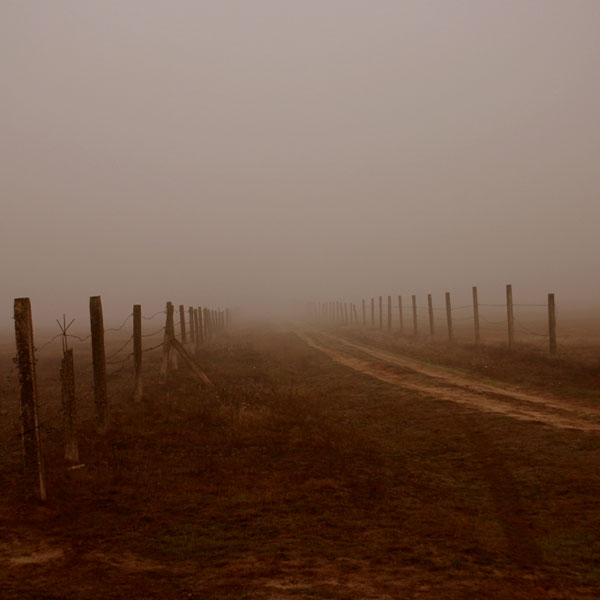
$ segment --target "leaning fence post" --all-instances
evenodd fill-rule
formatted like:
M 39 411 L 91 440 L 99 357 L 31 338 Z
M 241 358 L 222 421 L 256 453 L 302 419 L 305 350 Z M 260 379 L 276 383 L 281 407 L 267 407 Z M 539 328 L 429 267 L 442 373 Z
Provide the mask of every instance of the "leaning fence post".
M 446 291 L 445 295 L 446 309 L 447 320 L 448 336 L 449 341 L 452 342 L 453 340 L 453 330 L 452 315 L 451 302 L 450 293 Z
M 133 340 L 134 362 L 134 385 L 133 402 L 138 403 L 142 400 L 143 394 L 142 367 L 142 314 L 141 305 L 133 305 Z
M 72 463 L 79 463 L 79 453 L 76 432 L 76 409 L 75 388 L 74 373 L 73 348 L 65 348 L 63 355 L 60 372 L 61 380 L 62 402 L 63 415 L 65 438 L 65 460 Z
M 429 294 L 427 295 L 428 307 L 429 318 L 430 330 L 430 334 L 432 338 L 434 335 L 434 316 L 433 311 L 432 296 L 433 295 Z
M 19 298 L 14 300 L 14 313 L 17 356 L 16 356 L 19 375 L 24 461 L 25 493 L 28 497 L 36 496 L 42 501 L 46 501 L 46 491 L 37 406 L 37 385 L 36 380 L 31 302 L 29 298 Z
M 418 332 L 418 327 L 417 308 L 416 295 L 412 295 L 412 301 L 413 323 L 413 333 L 415 337 L 417 336 Z
M 478 345 L 480 344 L 480 331 L 479 314 L 478 295 L 477 286 L 472 286 L 473 308 L 474 323 L 475 337 L 475 344 Z
M 549 327 L 549 351 L 551 355 L 555 355 L 557 351 L 556 328 L 555 301 L 555 297 L 554 293 L 548 293 L 548 305 Z
M 105 434 L 107 427 L 107 393 L 106 370 L 103 317 L 101 300 L 101 296 L 92 296 L 89 300 L 91 332 L 94 388 L 94 397 L 96 409 L 96 416 L 98 433 Z
M 506 287 L 507 311 L 508 338 L 508 346 L 510 350 L 513 346 L 514 342 L 514 321 L 513 304 L 512 289 L 512 285 L 508 284 Z

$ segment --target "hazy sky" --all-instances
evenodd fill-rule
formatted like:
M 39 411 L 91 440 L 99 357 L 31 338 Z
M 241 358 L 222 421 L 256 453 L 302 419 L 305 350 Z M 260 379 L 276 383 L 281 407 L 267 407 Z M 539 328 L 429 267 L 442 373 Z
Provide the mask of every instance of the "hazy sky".
M 555 291 L 558 303 L 600 304 L 600 0 L 363 0 L 163 0 L 0 0 L 0 67 L 1 321 L 11 327 L 13 297 L 31 296 L 37 320 L 85 314 L 89 295 L 102 294 L 106 309 L 125 316 L 135 301 L 153 310 L 167 300 L 185 304 L 279 308 L 305 300 L 356 299 L 377 294 L 469 292 L 472 285 L 501 302 L 505 283 L 513 283 L 516 298 L 543 301 L 546 292 Z

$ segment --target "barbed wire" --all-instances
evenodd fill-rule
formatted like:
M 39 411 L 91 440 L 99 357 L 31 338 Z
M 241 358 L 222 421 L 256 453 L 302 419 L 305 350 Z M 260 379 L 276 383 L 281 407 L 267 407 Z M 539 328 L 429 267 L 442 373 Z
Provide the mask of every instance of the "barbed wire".
M 159 311 L 150 316 L 146 316 L 142 315 L 142 319 L 147 320 L 151 320 L 153 319 L 160 314 L 166 314 L 166 311 L 163 309 Z
M 148 337 L 152 337 L 158 334 L 159 333 L 164 332 L 165 328 L 163 325 L 161 328 L 157 329 L 157 330 L 147 334 L 144 334 L 140 337 L 144 338 Z
M 62 337 L 63 333 L 59 333 L 50 338 L 50 339 L 38 347 L 34 347 L 34 351 L 37 353 L 41 352 L 43 350 L 58 338 Z
M 134 337 L 132 335 L 120 348 L 105 358 L 108 365 L 109 361 L 121 352 L 133 341 Z
M 105 327 L 104 332 L 113 331 L 119 331 L 123 329 L 129 320 L 133 317 L 133 313 L 130 313 L 120 326 L 116 328 L 106 328 Z

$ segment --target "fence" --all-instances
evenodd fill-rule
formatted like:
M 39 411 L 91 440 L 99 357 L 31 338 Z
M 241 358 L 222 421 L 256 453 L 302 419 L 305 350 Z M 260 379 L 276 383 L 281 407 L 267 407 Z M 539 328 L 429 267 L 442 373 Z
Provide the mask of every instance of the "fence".
M 15 361 L 18 374 L 21 411 L 21 435 L 24 459 L 24 480 L 26 496 L 46 500 L 44 461 L 40 432 L 45 423 L 41 423 L 39 417 L 36 372 L 37 355 L 60 339 L 63 353 L 60 371 L 63 422 L 65 435 L 65 460 L 74 467 L 79 460 L 76 430 L 77 406 L 73 347 L 69 347 L 70 342 L 90 342 L 96 429 L 100 435 L 106 433 L 109 420 L 108 403 L 107 366 L 119 365 L 112 374 L 118 373 L 130 361 L 133 365 L 132 400 L 138 404 L 143 397 L 142 358 L 144 353 L 162 348 L 159 383 L 165 384 L 171 371 L 178 368 L 177 359 L 178 355 L 205 386 L 213 385 L 196 360 L 203 344 L 210 342 L 230 327 L 230 311 L 189 306 L 187 324 L 185 306 L 179 305 L 179 321 L 175 324 L 173 303 L 167 302 L 166 309 L 149 316 L 144 316 L 140 305 L 134 305 L 133 310 L 117 328 L 104 328 L 101 297 L 90 297 L 90 334 L 84 337 L 68 333 L 74 321 L 67 324 L 64 315 L 62 323 L 58 322 L 60 332 L 44 342 L 39 348 L 35 347 L 31 304 L 29 298 L 17 298 L 14 302 L 15 335 L 17 352 Z M 118 349 L 107 356 L 105 346 L 105 333 L 122 331 L 132 318 L 132 335 Z M 163 314 L 166 322 L 159 329 L 143 334 L 142 320 L 150 321 Z M 144 339 L 161 336 L 163 341 L 144 348 Z M 128 348 L 129 352 L 125 357 L 121 356 Z
M 406 306 L 401 295 L 394 298 L 388 294 L 384 309 L 384 296 L 370 297 L 370 312 L 366 299 L 361 300 L 361 318 L 359 318 L 358 304 L 336 301 L 313 303 L 309 305 L 309 317 L 317 324 L 337 327 L 342 326 L 350 326 L 391 331 L 395 329 L 401 334 L 406 334 L 417 337 L 423 324 L 422 315 L 426 315 L 426 327 L 429 337 L 434 338 L 441 315 L 448 341 L 454 342 L 456 324 L 472 323 L 474 344 L 479 345 L 487 332 L 505 332 L 509 349 L 514 347 L 517 332 L 541 338 L 546 338 L 550 355 L 557 354 L 557 335 L 555 294 L 548 293 L 546 303 L 514 303 L 512 285 L 508 284 L 506 288 L 506 298 L 504 303 L 479 303 L 477 286 L 472 288 L 472 303 L 453 307 L 450 292 L 445 293 L 443 305 L 434 305 L 432 295 L 428 293 L 426 305 L 418 304 L 416 294 L 410 297 L 410 313 L 405 321 Z M 547 327 L 543 332 L 535 331 L 523 325 L 515 316 L 515 309 L 546 309 Z M 492 320 L 483 314 L 484 310 L 495 313 L 496 317 Z M 506 316 L 500 320 L 496 315 L 501 308 Z

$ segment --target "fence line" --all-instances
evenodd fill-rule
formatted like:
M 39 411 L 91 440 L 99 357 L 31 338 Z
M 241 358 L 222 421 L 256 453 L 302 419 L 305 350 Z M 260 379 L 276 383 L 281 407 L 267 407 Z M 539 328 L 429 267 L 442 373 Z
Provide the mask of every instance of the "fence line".
M 65 460 L 73 464 L 79 461 L 76 433 L 76 405 L 78 399 L 94 397 L 97 433 L 101 435 L 107 431 L 110 418 L 108 400 L 123 392 L 118 389 L 108 393 L 108 381 L 121 373 L 132 363 L 135 377 L 131 396 L 135 403 L 143 399 L 142 374 L 142 354 L 161 348 L 168 356 L 165 372 L 161 369 L 161 381 L 166 382 L 170 372 L 177 368 L 176 355 L 180 357 L 204 385 L 213 385 L 196 361 L 202 344 L 209 343 L 230 327 L 231 318 L 229 310 L 203 308 L 193 309 L 204 316 L 195 330 L 194 358 L 186 348 L 187 341 L 184 305 L 179 306 L 180 320 L 173 323 L 173 305 L 169 302 L 166 309 L 147 316 L 141 315 L 141 305 L 134 305 L 133 310 L 117 327 L 104 328 L 101 297 L 90 297 L 90 334 L 84 337 L 66 332 L 74 320 L 67 325 L 63 315 L 63 325 L 58 321 L 61 332 L 46 339 L 38 346 L 34 346 L 33 323 L 30 299 L 26 298 L 16 299 L 14 316 L 17 353 L 14 366 L 5 378 L 8 382 L 15 372 L 19 374 L 18 387 L 21 400 L 21 431 L 18 436 L 24 447 L 25 495 L 44 501 L 46 496 L 41 430 L 48 431 L 60 418 L 65 428 Z M 38 416 L 40 410 L 46 411 L 50 403 L 39 401 L 35 368 L 39 356 L 60 338 L 62 339 L 63 357 L 59 374 L 61 385 L 62 405 L 56 415 L 40 420 Z M 93 375 L 92 390 L 82 393 L 75 384 L 75 376 L 72 342 L 83 343 L 91 340 L 92 359 L 86 362 L 84 372 Z M 123 331 L 133 317 L 133 333 L 118 348 L 105 354 L 105 334 Z M 165 313 L 168 317 L 164 326 L 144 334 L 141 325 L 142 320 L 149 321 Z M 163 334 L 162 342 L 146 348 L 142 348 L 142 340 Z M 117 366 L 112 370 L 107 372 L 107 366 Z
M 384 309 L 381 295 L 370 297 L 370 319 L 366 318 L 369 299 L 362 299 L 363 315 L 362 324 L 358 318 L 354 319 L 352 309 L 349 318 L 344 310 L 339 309 L 348 303 L 335 300 L 309 304 L 310 319 L 316 324 L 337 327 L 355 326 L 365 329 L 397 331 L 405 335 L 405 310 L 412 312 L 412 337 L 420 336 L 420 325 L 427 324 L 428 337 L 434 338 L 440 335 L 436 328 L 439 313 L 445 314 L 445 327 L 448 341 L 452 342 L 455 338 L 454 323 L 473 320 L 474 340 L 477 346 L 481 341 L 481 332 L 506 332 L 508 348 L 513 348 L 518 333 L 548 339 L 548 352 L 554 356 L 557 352 L 557 340 L 568 336 L 557 336 L 554 294 L 548 294 L 547 304 L 532 302 L 513 302 L 512 287 L 509 283 L 506 287 L 506 303 L 483 303 L 478 301 L 477 287 L 472 287 L 473 303 L 452 306 L 450 292 L 445 292 L 445 304 L 435 304 L 431 294 L 427 294 L 425 303 L 418 303 L 416 294 L 410 296 L 410 306 L 403 309 L 403 295 L 397 295 L 398 303 L 394 313 L 391 294 L 387 296 L 387 313 L 384 317 Z M 548 330 L 544 332 L 537 331 L 525 325 L 515 317 L 515 309 L 541 309 L 547 309 Z M 493 320 L 480 313 L 482 308 L 505 309 L 507 314 L 502 321 Z M 356 306 L 353 302 L 350 307 Z M 470 315 L 463 312 L 469 311 Z

